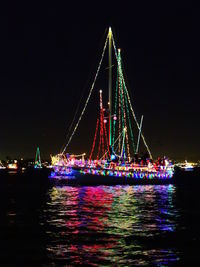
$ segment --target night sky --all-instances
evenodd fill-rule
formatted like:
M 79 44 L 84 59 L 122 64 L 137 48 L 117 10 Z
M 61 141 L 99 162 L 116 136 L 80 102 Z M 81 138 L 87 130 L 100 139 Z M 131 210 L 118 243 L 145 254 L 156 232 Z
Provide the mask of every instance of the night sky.
M 166 155 L 174 159 L 198 160 L 200 148 L 200 125 L 199 121 L 200 107 L 200 42 L 199 38 L 200 30 L 200 10 L 191 5 L 159 4 L 151 5 L 144 2 L 130 6 L 123 1 L 120 5 L 116 3 L 111 7 L 100 2 L 91 5 L 75 3 L 62 5 L 57 1 L 38 4 L 29 2 L 21 4 L 17 1 L 10 6 L 5 6 L 0 12 L 0 114 L 0 158 L 11 157 L 34 157 L 36 146 L 40 147 L 42 158 L 48 158 L 50 154 L 58 153 L 65 141 L 66 134 L 82 94 L 81 108 L 89 91 L 100 57 L 105 38 L 107 28 L 111 25 L 118 45 L 122 50 L 123 63 L 133 99 L 133 106 L 138 118 L 144 114 L 144 134 L 154 157 Z M 107 91 L 107 84 L 105 80 L 98 82 L 83 120 L 69 148 L 69 152 L 77 153 L 90 151 L 94 134 L 99 90 Z M 107 71 L 105 61 L 102 75 Z

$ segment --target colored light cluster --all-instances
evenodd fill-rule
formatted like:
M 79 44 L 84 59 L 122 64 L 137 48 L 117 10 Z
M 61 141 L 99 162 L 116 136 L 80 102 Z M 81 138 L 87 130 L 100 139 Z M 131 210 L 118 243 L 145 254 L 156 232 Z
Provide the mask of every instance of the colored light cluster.
M 80 172 L 83 174 L 88 174 L 104 176 L 124 177 L 139 179 L 151 179 L 155 178 L 160 179 L 168 179 L 173 177 L 173 170 L 171 169 L 164 171 L 163 170 L 155 172 L 141 171 L 126 171 L 108 170 L 103 170 L 88 168 L 86 169 L 82 169 Z
M 61 176 L 71 176 L 73 175 L 73 171 L 72 168 L 58 167 L 54 167 L 54 171 L 52 173 L 51 171 L 51 176 L 49 177 L 54 178 Z
M 112 162 L 108 162 L 107 160 L 97 160 L 87 161 L 79 159 L 80 160 L 73 158 L 75 157 L 71 157 L 65 160 L 65 165 L 61 164 L 63 159 L 61 157 L 61 162 L 57 162 L 54 166 L 54 171 L 51 176 L 53 177 L 58 176 L 62 177 L 65 176 L 75 176 L 81 174 L 85 175 L 85 174 L 105 176 L 122 177 L 137 179 L 165 179 L 172 178 L 174 173 L 174 166 L 165 159 L 165 165 L 154 165 L 150 162 L 145 166 L 137 164 L 125 164 L 125 163 L 118 165 Z

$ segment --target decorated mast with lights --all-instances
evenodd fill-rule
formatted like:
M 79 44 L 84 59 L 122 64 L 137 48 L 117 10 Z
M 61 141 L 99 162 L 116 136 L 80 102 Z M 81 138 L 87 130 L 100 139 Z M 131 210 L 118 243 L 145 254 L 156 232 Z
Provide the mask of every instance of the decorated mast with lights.
M 112 32 L 111 27 L 109 27 L 108 38 L 108 65 L 109 63 L 108 70 L 109 75 L 108 79 L 109 103 L 108 102 L 109 108 L 109 145 L 112 146 Z
M 97 160 L 102 159 L 109 159 L 110 157 L 110 153 L 109 144 L 106 127 L 106 120 L 104 116 L 104 112 L 102 96 L 102 90 L 99 91 L 100 97 L 100 118 L 98 119 L 97 120 L 95 133 L 93 141 L 92 148 L 90 154 L 89 161 L 91 161 L 96 143 L 97 135 L 99 131 L 99 142 L 98 147 Z
M 107 46 L 108 48 L 108 96 L 109 100 L 108 105 L 108 139 L 109 145 L 112 151 L 109 152 L 115 151 L 114 145 L 116 138 L 118 138 L 118 147 L 117 149 L 120 155 L 121 153 L 122 139 L 117 137 L 120 135 L 124 128 L 126 128 L 126 131 L 124 135 L 124 140 L 123 147 L 125 156 L 126 154 L 126 159 L 130 161 L 131 155 L 135 155 L 136 151 L 133 132 L 133 127 L 135 124 L 140 132 L 140 135 L 151 159 L 152 159 L 152 155 L 146 142 L 143 134 L 141 130 L 132 106 L 131 100 L 129 94 L 123 72 L 121 60 L 121 54 L 120 49 L 117 49 L 115 43 L 112 32 L 111 27 L 109 27 L 108 33 L 106 39 L 103 50 L 93 82 L 90 89 L 89 93 L 82 111 L 72 131 L 72 127 L 70 127 L 68 135 L 68 139 L 64 148 L 60 154 L 63 155 L 70 143 L 82 119 L 86 109 L 92 93 L 95 86 L 96 81 L 99 74 L 104 57 Z M 112 106 L 113 99 L 112 98 L 112 48 L 117 62 L 117 78 L 116 89 L 114 98 L 115 100 L 114 106 Z M 74 116 L 73 123 L 76 121 Z

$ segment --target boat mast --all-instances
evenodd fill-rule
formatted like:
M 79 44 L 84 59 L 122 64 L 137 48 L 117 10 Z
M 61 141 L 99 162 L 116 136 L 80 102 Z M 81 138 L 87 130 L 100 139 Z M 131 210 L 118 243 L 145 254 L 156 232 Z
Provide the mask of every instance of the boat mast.
M 109 75 L 108 83 L 109 97 L 109 144 L 111 147 L 112 143 L 112 31 L 111 27 L 109 27 L 108 40 L 109 40 L 108 53 L 108 61 L 109 67 L 108 65 Z

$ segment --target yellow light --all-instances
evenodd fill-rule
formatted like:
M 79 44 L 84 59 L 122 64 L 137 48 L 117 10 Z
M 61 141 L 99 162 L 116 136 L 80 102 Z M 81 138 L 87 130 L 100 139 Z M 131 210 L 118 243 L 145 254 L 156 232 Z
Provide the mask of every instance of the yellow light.
M 8 169 L 17 169 L 18 167 L 16 163 L 10 163 L 12 164 L 8 164 Z

